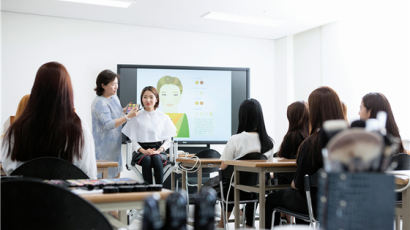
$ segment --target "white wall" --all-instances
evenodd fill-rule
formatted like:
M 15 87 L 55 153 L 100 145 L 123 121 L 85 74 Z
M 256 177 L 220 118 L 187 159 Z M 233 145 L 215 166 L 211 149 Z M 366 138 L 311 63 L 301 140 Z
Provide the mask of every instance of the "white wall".
M 91 126 L 90 104 L 95 96 L 94 90 L 96 75 L 102 70 L 108 68 L 116 71 L 116 64 L 184 65 L 192 66 L 249 67 L 251 76 L 251 97 L 258 99 L 261 103 L 265 114 L 268 132 L 273 134 L 274 128 L 273 118 L 275 110 L 272 101 L 274 94 L 272 88 L 274 84 L 274 40 L 251 39 L 202 33 L 197 33 L 151 28 L 50 17 L 18 14 L 2 12 L 2 44 L 3 84 L 1 88 L 2 101 L 1 110 L 2 123 L 9 115 L 14 114 L 19 100 L 23 95 L 29 93 L 37 70 L 41 64 L 50 61 L 57 61 L 63 63 L 67 68 L 72 78 L 75 100 L 75 106 L 80 116 Z
M 382 92 L 389 100 L 403 139 L 410 139 L 410 105 L 409 101 L 410 71 L 410 3 L 406 1 L 391 1 L 387 4 L 375 1 L 367 2 L 356 1 L 358 6 L 349 10 L 348 14 L 336 22 L 291 36 L 293 40 L 293 60 L 295 100 L 307 100 L 309 93 L 319 86 L 326 85 L 335 89 L 348 108 L 348 117 L 351 121 L 359 118 L 358 114 L 361 98 L 368 92 Z M 286 57 L 278 52 L 288 44 L 282 44 L 280 40 L 276 40 L 275 46 L 276 58 Z M 288 123 L 285 115 L 276 117 L 276 123 Z M 275 80 L 284 83 L 283 78 L 287 75 L 275 75 Z M 286 131 L 278 130 L 277 137 L 282 138 Z M 275 98 L 279 98 L 283 93 L 279 91 L 275 93 Z

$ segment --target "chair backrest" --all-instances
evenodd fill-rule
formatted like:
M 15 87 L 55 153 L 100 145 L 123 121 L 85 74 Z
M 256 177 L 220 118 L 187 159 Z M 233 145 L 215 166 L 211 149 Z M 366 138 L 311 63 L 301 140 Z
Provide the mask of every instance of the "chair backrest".
M 354 173 L 347 172 L 343 173 L 320 173 L 319 186 L 318 217 L 320 222 L 321 228 L 329 230 L 348 229 L 369 229 L 376 230 L 393 229 L 393 222 L 395 210 L 395 196 L 394 189 L 395 187 L 394 176 L 381 173 Z
M 221 154 L 217 151 L 213 149 L 206 149 L 197 153 L 195 156 L 199 158 L 220 158 Z M 202 171 L 203 174 L 206 175 L 212 172 L 214 172 L 218 171 L 218 168 L 203 168 Z
M 256 185 L 258 182 L 258 178 L 259 178 L 257 173 L 247 172 L 240 172 L 240 184 L 251 186 Z M 238 160 L 266 160 L 267 158 L 265 155 L 257 152 L 251 152 L 237 159 Z M 222 170 L 222 177 L 223 183 L 229 183 L 234 170 L 234 166 L 228 166 L 226 169 Z
M 317 222 L 315 216 L 314 210 L 316 210 L 316 205 L 313 208 L 313 204 L 316 204 L 316 201 L 317 200 L 315 196 L 317 195 L 318 179 L 320 171 L 320 170 L 312 175 L 305 174 L 304 179 L 304 186 L 306 197 L 308 211 L 309 219 L 311 224 Z M 313 188 L 314 190 L 313 195 L 311 189 Z M 314 198 L 312 202 L 312 197 Z
M 410 155 L 409 155 L 405 153 L 398 153 L 393 156 L 391 160 L 392 164 L 394 164 L 396 165 L 393 170 L 410 170 Z
M 37 158 L 26 162 L 14 170 L 10 175 L 21 175 L 27 177 L 46 179 L 89 179 L 89 177 L 80 169 L 71 163 L 65 160 L 59 158 L 51 157 L 40 157 L 42 158 Z
M 87 201 L 63 187 L 50 184 L 37 180 L 25 178 L 18 178 L 20 179 L 1 181 L 1 220 L 1 229 L 58 229 L 62 230 L 81 229 L 92 229 L 111 230 L 112 228 L 110 224 L 101 212 L 100 212 L 91 204 Z
M 206 149 L 204 150 L 203 150 L 199 152 L 194 156 L 197 156 L 199 158 L 220 158 L 220 156 L 221 156 L 219 152 L 213 149 Z

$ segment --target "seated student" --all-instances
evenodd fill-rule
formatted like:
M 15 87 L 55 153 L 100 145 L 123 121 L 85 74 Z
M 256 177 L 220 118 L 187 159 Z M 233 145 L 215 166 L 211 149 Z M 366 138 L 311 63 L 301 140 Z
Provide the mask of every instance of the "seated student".
M 2 137 L 3 137 L 5 133 L 10 126 L 14 121 L 15 120 L 22 114 L 26 106 L 30 95 L 28 94 L 26 95 L 25 95 L 21 98 L 16 111 L 15 115 L 12 121 L 12 117 L 9 117 L 3 125 L 3 130 L 1 136 Z
M 289 123 L 288 130 L 284 137 L 278 152 L 276 156 L 291 159 L 296 159 L 298 149 L 300 145 L 303 141 L 308 135 L 309 131 L 309 124 L 308 109 L 306 103 L 302 101 L 297 101 L 288 106 L 287 111 L 287 116 Z M 278 184 L 290 184 L 293 179 L 293 173 L 277 173 L 273 176 L 277 179 Z
M 360 106 L 359 115 L 361 120 L 366 120 L 370 118 L 376 118 L 379 111 L 384 111 L 387 113 L 386 130 L 387 133 L 399 138 L 401 142 L 401 137 L 399 131 L 399 129 L 395 121 L 391 107 L 389 102 L 385 96 L 381 93 L 367 93 L 363 98 Z M 402 143 L 401 143 L 398 150 L 399 154 L 404 152 L 404 148 Z
M 270 228 L 272 220 L 272 214 L 275 207 L 283 207 L 287 209 L 299 212 L 308 213 L 307 209 L 306 198 L 304 190 L 304 177 L 306 174 L 311 175 L 315 174 L 319 169 L 323 167 L 322 151 L 321 151 L 325 144 L 322 139 L 321 129 L 324 122 L 328 120 L 339 119 L 344 119 L 342 105 L 336 92 L 332 89 L 328 87 L 320 87 L 313 91 L 310 95 L 308 100 L 309 110 L 310 135 L 304 140 L 299 148 L 297 158 L 297 168 L 294 179 L 291 185 L 292 188 L 285 190 L 277 190 L 268 195 L 266 202 L 266 220 L 265 224 L 266 228 Z M 316 204 L 316 191 L 312 188 L 312 200 L 313 204 Z M 280 220 L 279 213 L 276 213 L 274 225 L 278 225 Z
M 142 166 L 142 173 L 145 182 L 152 184 L 152 167 L 154 170 L 155 180 L 156 184 L 163 184 L 163 165 L 166 161 L 167 157 L 165 151 L 169 148 L 172 137 L 176 136 L 176 129 L 169 116 L 158 110 L 157 110 L 159 103 L 159 96 L 157 90 L 151 86 L 146 86 L 141 93 L 141 103 L 144 109 L 144 110 L 137 112 L 137 115 L 129 120 L 122 130 L 122 131 L 132 142 L 133 155 L 131 164 L 133 165 L 137 164 Z
M 264 154 L 268 159 L 272 160 L 273 156 L 273 142 L 266 132 L 262 109 L 260 103 L 255 99 L 247 99 L 240 104 L 239 115 L 238 133 L 232 136 L 227 143 L 221 156 L 221 160 L 232 160 L 240 158 L 249 153 L 256 152 Z M 247 205 L 246 208 L 246 224 L 249 228 L 253 226 L 254 210 L 253 204 Z M 228 207 L 227 219 L 229 218 L 234 206 L 231 203 Z M 229 187 L 230 184 L 224 183 L 224 189 L 225 194 L 223 194 L 226 198 Z M 249 199 L 249 193 L 245 193 L 241 195 L 241 199 Z M 229 195 L 229 201 L 233 201 L 233 189 L 231 189 Z M 224 228 L 222 217 L 218 227 Z M 222 170 L 228 168 L 222 161 L 221 168 Z
M 97 175 L 96 163 L 93 137 L 76 113 L 74 108 L 73 93 L 70 77 L 66 69 L 62 64 L 55 62 L 49 62 L 41 66 L 38 70 L 28 103 L 23 113 L 10 127 L 6 133 L 2 143 L 1 153 L 3 161 L 2 166 L 8 176 L 12 171 L 25 162 L 36 158 L 48 156 L 61 158 L 74 164 L 82 170 L 91 178 L 95 179 Z

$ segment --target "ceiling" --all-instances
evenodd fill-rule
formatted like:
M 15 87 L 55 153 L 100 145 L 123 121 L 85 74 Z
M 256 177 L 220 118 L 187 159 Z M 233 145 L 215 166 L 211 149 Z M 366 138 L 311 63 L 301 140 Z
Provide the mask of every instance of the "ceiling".
M 336 3 L 344 1 L 320 0 L 138 0 L 127 9 L 65 2 L 54 0 L 1 0 L 2 11 L 29 14 L 81 19 L 159 28 L 206 33 L 212 33 L 255 38 L 274 39 L 306 30 L 337 20 L 342 8 Z M 267 18 L 280 22 L 278 26 L 261 26 L 203 19 L 201 16 L 211 11 L 221 12 L 250 17 Z

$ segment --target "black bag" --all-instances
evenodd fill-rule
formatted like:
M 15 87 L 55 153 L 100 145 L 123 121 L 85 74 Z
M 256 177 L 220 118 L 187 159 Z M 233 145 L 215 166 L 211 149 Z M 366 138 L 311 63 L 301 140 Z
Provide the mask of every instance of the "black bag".
M 393 224 L 395 209 L 394 176 L 380 173 L 326 173 L 322 172 L 319 179 L 318 216 L 321 228 L 329 230 L 350 229 L 361 229 L 384 230 L 393 229 Z

